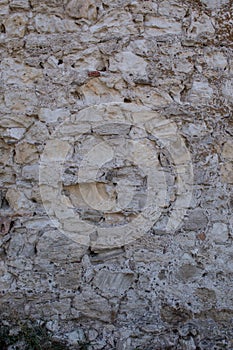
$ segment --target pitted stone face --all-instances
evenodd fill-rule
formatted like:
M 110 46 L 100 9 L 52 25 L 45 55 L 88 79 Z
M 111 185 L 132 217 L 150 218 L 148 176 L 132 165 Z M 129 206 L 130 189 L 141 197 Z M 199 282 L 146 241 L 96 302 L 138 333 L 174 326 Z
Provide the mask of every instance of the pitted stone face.
M 133 104 L 117 103 L 94 106 L 80 112 L 75 116 L 66 119 L 55 131 L 46 145 L 40 164 L 40 190 L 45 209 L 61 231 L 70 238 L 82 244 L 101 248 L 120 247 L 141 237 L 155 224 L 161 215 L 161 209 L 172 205 L 172 210 L 166 226 L 166 230 L 173 231 L 178 227 L 182 220 L 191 200 L 193 175 L 191 157 L 182 138 L 177 131 L 176 125 L 148 108 L 138 106 Z M 173 167 L 173 186 L 176 178 L 176 189 L 179 194 L 178 198 L 175 190 L 171 193 L 167 180 L 167 169 L 163 168 L 159 152 L 162 148 L 166 149 Z M 163 162 L 169 164 L 169 160 L 164 156 Z

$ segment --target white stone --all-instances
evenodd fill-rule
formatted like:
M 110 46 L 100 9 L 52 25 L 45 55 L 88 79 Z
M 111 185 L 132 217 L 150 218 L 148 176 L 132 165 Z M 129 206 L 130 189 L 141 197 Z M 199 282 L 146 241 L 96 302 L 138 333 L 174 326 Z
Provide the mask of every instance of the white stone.
M 24 179 L 34 181 L 38 181 L 39 177 L 39 166 L 38 164 L 34 164 L 32 165 L 27 165 L 23 167 L 22 171 L 22 175 Z
M 158 10 L 159 14 L 166 16 L 172 17 L 183 18 L 186 12 L 186 9 L 184 5 L 180 5 L 177 1 L 173 0 L 164 0 L 166 1 L 162 1 L 159 5 L 159 9 Z
M 9 128 L 11 129 L 7 129 L 6 132 L 5 136 L 8 137 L 9 137 L 16 140 L 20 140 L 22 138 L 26 131 L 26 129 L 22 128 Z
M 15 159 L 16 163 L 21 164 L 26 164 L 37 161 L 39 156 L 37 150 L 37 149 L 34 145 L 24 142 L 17 144 L 16 149 Z
M 201 2 L 205 5 L 206 5 L 207 8 L 214 10 L 219 8 L 223 6 L 224 5 L 228 4 L 231 1 L 229 0 L 201 0 Z
M 145 22 L 145 26 L 148 27 L 147 32 L 149 34 L 161 35 L 165 34 L 169 34 L 176 35 L 181 34 L 182 30 L 181 23 L 173 19 L 164 16 L 156 17 L 150 15 L 146 15 Z
M 128 75 L 131 74 L 138 77 L 143 77 L 147 76 L 147 74 L 146 70 L 147 64 L 145 60 L 141 57 L 136 55 L 131 52 L 129 52 L 125 51 L 116 55 L 115 57 L 110 59 L 110 65 L 109 69 L 114 72 L 119 71 L 123 73 Z
M 83 331 L 80 327 L 80 329 L 75 330 L 69 333 L 67 333 L 65 334 L 70 344 L 75 345 L 79 344 L 80 342 L 84 342 L 85 338 L 85 336 Z
M 222 90 L 223 95 L 231 101 L 233 100 L 233 79 L 229 79 L 224 82 L 226 83 L 223 83 Z
M 188 98 L 190 102 L 194 104 L 197 103 L 201 103 L 205 102 L 210 99 L 213 95 L 213 90 L 207 81 L 194 81 Z
M 222 223 L 214 223 L 212 230 L 210 233 L 210 237 L 213 239 L 215 243 L 225 243 L 228 239 L 228 228 L 226 224 Z
M 227 64 L 228 64 L 226 56 L 221 52 L 209 52 L 209 53 L 205 55 L 205 59 L 207 64 L 212 68 L 218 68 L 222 69 L 226 68 Z
M 48 108 L 41 108 L 39 113 L 39 117 L 40 121 L 49 123 L 53 123 L 58 121 L 58 120 L 62 121 L 70 115 L 68 114 L 70 114 L 68 109 L 59 108 L 59 109 L 52 110 Z
M 199 35 L 204 34 L 208 34 L 209 36 L 213 36 L 215 33 L 215 29 L 211 19 L 208 15 L 204 14 L 200 16 L 200 14 L 195 12 L 193 12 L 191 16 L 191 24 L 188 30 L 188 36 L 191 38 L 197 38 Z

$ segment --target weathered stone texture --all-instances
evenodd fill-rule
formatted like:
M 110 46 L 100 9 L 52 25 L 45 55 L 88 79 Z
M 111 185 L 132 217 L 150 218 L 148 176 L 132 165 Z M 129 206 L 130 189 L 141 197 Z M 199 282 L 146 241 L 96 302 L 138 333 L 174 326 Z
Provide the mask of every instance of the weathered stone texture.
M 178 349 L 182 350 L 233 349 L 232 243 L 233 233 L 233 116 L 233 31 L 232 27 L 233 5 L 231 0 L 111 0 L 0 0 L 0 259 L 1 320 L 32 319 L 45 324 L 55 337 L 66 340 L 71 349 L 77 349 L 80 342 L 90 343 L 89 350 Z

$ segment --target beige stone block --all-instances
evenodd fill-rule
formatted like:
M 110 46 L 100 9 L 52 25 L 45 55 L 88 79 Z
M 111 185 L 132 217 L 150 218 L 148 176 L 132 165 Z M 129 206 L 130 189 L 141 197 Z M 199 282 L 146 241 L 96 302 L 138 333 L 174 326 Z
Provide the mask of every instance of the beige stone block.
M 12 150 L 8 147 L 7 146 L 4 142 L 0 141 L 0 164 L 9 164 L 11 155 L 12 154 Z
M 87 317 L 91 319 L 98 320 L 106 322 L 111 322 L 112 318 L 111 312 L 111 308 L 107 300 L 104 298 L 92 292 L 89 296 L 86 292 L 85 294 L 78 294 L 75 296 L 73 306 L 74 304 L 74 311 L 75 315 L 78 311 L 79 315 L 81 315 Z
M 15 152 L 16 150 L 15 159 L 16 163 L 21 164 L 27 164 L 32 163 L 38 160 L 39 154 L 38 154 L 36 146 L 33 145 L 26 142 L 23 142 L 16 145 L 16 147 Z
M 233 184 L 233 162 L 228 162 L 224 164 L 221 167 L 221 178 L 224 183 Z
M 223 147 L 222 153 L 222 157 L 228 160 L 233 161 L 233 141 L 231 140 L 230 140 L 226 142 Z
M 17 13 L 19 14 L 14 14 L 9 16 L 5 22 L 6 32 L 8 36 L 13 37 L 17 37 L 21 38 L 25 35 L 26 25 L 28 20 L 26 16 L 23 14 Z
M 121 295 L 125 293 L 130 287 L 133 281 L 134 276 L 133 273 L 117 272 L 110 271 L 104 270 L 100 270 L 102 271 L 99 271 L 94 279 L 94 284 L 105 294 L 117 295 Z
M 33 209 L 33 203 L 29 201 L 26 197 L 23 192 L 15 188 L 9 188 L 6 194 L 6 198 L 10 206 L 14 211 L 18 213 L 23 213 Z
M 86 19 L 92 20 L 96 19 L 97 13 L 96 4 L 94 0 L 70 0 L 66 8 L 66 11 L 69 16 L 79 19 L 83 18 Z
M 92 79 L 83 86 L 78 89 L 77 93 L 84 97 L 82 99 L 85 104 L 90 106 L 96 104 L 112 102 L 119 102 L 123 100 L 120 94 L 117 90 L 113 88 L 109 88 L 105 83 L 98 78 L 93 78 L 95 79 Z

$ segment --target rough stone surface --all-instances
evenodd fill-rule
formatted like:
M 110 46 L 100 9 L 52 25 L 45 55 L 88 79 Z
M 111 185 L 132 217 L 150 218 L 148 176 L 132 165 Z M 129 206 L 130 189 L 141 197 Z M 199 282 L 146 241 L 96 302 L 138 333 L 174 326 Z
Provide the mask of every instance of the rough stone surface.
M 180 350 L 233 349 L 233 278 L 233 213 L 233 115 L 233 31 L 232 26 L 233 4 L 231 0 L 96 0 L 0 0 L 0 114 L 0 309 L 2 321 L 13 323 L 17 320 L 32 320 L 45 326 L 55 338 L 66 341 L 70 349 L 86 348 L 92 350 L 176 349 Z

